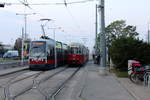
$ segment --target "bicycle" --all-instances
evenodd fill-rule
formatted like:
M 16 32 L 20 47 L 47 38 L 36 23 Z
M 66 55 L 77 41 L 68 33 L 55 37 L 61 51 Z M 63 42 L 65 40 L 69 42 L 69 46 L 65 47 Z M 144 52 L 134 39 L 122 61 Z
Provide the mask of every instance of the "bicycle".
M 143 65 L 142 67 L 141 64 L 137 63 L 133 63 L 130 69 L 132 71 L 130 75 L 129 76 L 130 80 L 134 83 L 137 83 L 139 81 L 144 81 L 144 76 L 146 71 Z
M 133 83 L 137 83 L 140 79 L 140 81 L 144 81 L 144 76 L 145 70 L 144 72 L 142 68 L 141 71 L 135 71 L 130 74 L 130 79 Z

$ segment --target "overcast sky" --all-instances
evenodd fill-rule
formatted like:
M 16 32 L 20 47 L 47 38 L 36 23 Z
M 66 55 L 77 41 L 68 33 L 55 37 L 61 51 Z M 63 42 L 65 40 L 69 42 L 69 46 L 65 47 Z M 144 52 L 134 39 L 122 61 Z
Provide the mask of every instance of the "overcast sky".
M 86 41 L 86 45 L 90 47 L 90 48 L 93 46 L 95 34 L 95 6 L 96 2 L 90 2 L 92 1 L 84 3 L 76 4 L 72 4 L 65 7 L 65 5 L 38 5 L 40 6 L 30 5 L 33 9 L 26 8 L 26 13 L 38 13 L 35 15 L 29 15 L 27 18 L 27 32 L 32 39 L 38 39 L 42 34 L 40 26 L 41 22 L 38 20 L 42 18 L 47 18 L 55 20 L 52 22 L 50 21 L 45 29 L 46 33 L 49 37 L 53 38 L 53 33 L 52 29 L 48 29 L 48 28 L 61 27 L 61 29 L 56 29 L 56 40 L 62 41 L 67 43 L 71 41 L 74 42 L 78 42 L 83 43 L 83 39 L 81 38 L 87 38 Z M 105 16 L 106 26 L 110 23 L 116 20 L 120 20 L 122 19 L 127 21 L 127 24 L 137 26 L 137 30 L 140 34 L 140 37 L 146 40 L 146 36 L 148 28 L 148 23 L 150 23 L 150 0 L 105 0 L 106 11 Z M 22 5 L 17 5 L 13 4 L 15 5 L 6 5 L 5 8 L 0 8 L 0 42 L 2 42 L 6 44 L 13 44 L 15 41 L 15 39 L 21 36 L 21 28 L 24 27 L 24 17 L 22 16 L 16 15 L 16 13 L 24 14 L 24 9 L 25 7 Z M 28 0 L 29 4 L 36 3 L 55 3 L 62 2 L 65 0 Z M 0 0 L 0 2 L 15 3 L 19 3 L 18 0 Z M 66 0 L 67 2 L 78 1 L 84 1 L 82 0 Z M 64 32 L 61 31 L 64 30 Z

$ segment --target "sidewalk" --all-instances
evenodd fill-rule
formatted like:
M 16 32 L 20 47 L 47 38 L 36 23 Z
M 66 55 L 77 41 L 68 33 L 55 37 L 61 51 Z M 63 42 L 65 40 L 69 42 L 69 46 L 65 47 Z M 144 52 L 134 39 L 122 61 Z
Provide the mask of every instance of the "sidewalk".
M 28 66 L 23 66 L 25 67 L 20 67 L 12 68 L 1 70 L 0 71 L 0 76 L 1 76 L 13 73 L 17 72 L 28 69 Z
M 133 83 L 127 78 L 118 78 L 118 80 L 120 83 L 121 84 L 128 90 L 126 91 L 129 91 L 136 99 L 137 100 L 150 100 L 150 88 L 146 87 L 142 85 L 138 85 Z
M 88 73 L 86 81 L 84 86 L 85 86 L 83 90 L 82 91 L 80 98 L 83 100 L 136 100 L 136 99 L 132 94 L 131 96 L 130 92 L 125 89 L 119 82 L 116 78 L 116 77 L 111 74 L 110 74 L 107 76 L 103 76 L 99 75 L 99 66 L 97 66 L 91 63 L 89 63 L 86 67 Z M 141 100 L 143 100 L 142 98 Z

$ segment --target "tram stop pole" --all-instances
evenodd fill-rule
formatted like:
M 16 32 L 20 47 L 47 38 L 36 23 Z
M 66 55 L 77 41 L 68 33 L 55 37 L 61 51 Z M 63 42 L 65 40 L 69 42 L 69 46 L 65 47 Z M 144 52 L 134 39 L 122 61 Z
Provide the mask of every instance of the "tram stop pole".
M 21 46 L 22 44 L 21 51 L 21 64 L 23 67 L 24 63 L 24 28 L 22 28 L 22 42 Z
M 99 74 L 102 75 L 107 75 L 106 64 L 106 43 L 105 28 L 105 4 L 104 0 L 100 0 L 99 2 L 99 6 L 98 9 L 99 7 L 100 21 L 100 67 Z

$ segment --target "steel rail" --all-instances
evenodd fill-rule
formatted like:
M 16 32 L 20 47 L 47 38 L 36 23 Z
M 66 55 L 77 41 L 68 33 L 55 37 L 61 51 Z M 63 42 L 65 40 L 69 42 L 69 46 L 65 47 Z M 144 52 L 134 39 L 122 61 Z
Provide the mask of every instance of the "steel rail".
M 13 74 L 9 74 L 4 77 L 0 77 L 0 81 L 2 79 L 6 79 L 7 78 L 9 80 L 4 83 L 5 84 L 0 85 L 0 87 L 6 87 L 7 84 L 18 77 L 19 76 L 23 74 L 28 72 L 30 70 L 23 70 L 21 71 L 17 72 L 19 73 L 14 73 L 14 76 L 10 76 Z
M 9 90 L 10 85 L 17 83 L 18 82 L 22 81 L 23 80 L 33 77 L 33 76 L 38 77 L 40 74 L 44 73 L 43 71 L 42 72 L 36 73 L 23 78 L 17 80 L 19 80 L 13 81 L 15 78 L 18 78 L 16 77 L 8 82 L 8 84 L 4 87 L 5 98 L 6 100 L 8 99 L 8 100 L 13 100 L 12 98 L 14 98 L 10 96 L 10 91 Z M 21 93 L 30 88 L 29 87 L 22 91 Z M 16 94 L 19 95 L 20 93 Z M 30 87 L 32 87 L 30 86 Z M 6 99 L 6 98 L 8 98 Z M 12 81 L 13 81 L 13 82 Z
M 36 78 L 40 75 L 35 76 L 33 80 L 33 84 L 25 89 L 23 91 L 12 97 L 11 98 L 10 100 L 13 100 L 19 96 L 25 93 L 33 88 L 37 88 L 34 86 L 37 86 L 42 83 L 53 77 L 66 70 L 68 68 L 65 68 L 61 70 L 57 72 L 56 72 L 53 74 L 47 77 L 42 79 L 38 82 L 37 83 Z
M 74 71 L 69 78 L 68 78 L 55 90 L 50 96 L 50 100 L 55 100 L 55 98 L 65 86 L 65 84 L 67 84 L 76 74 L 80 69 L 80 67 Z

